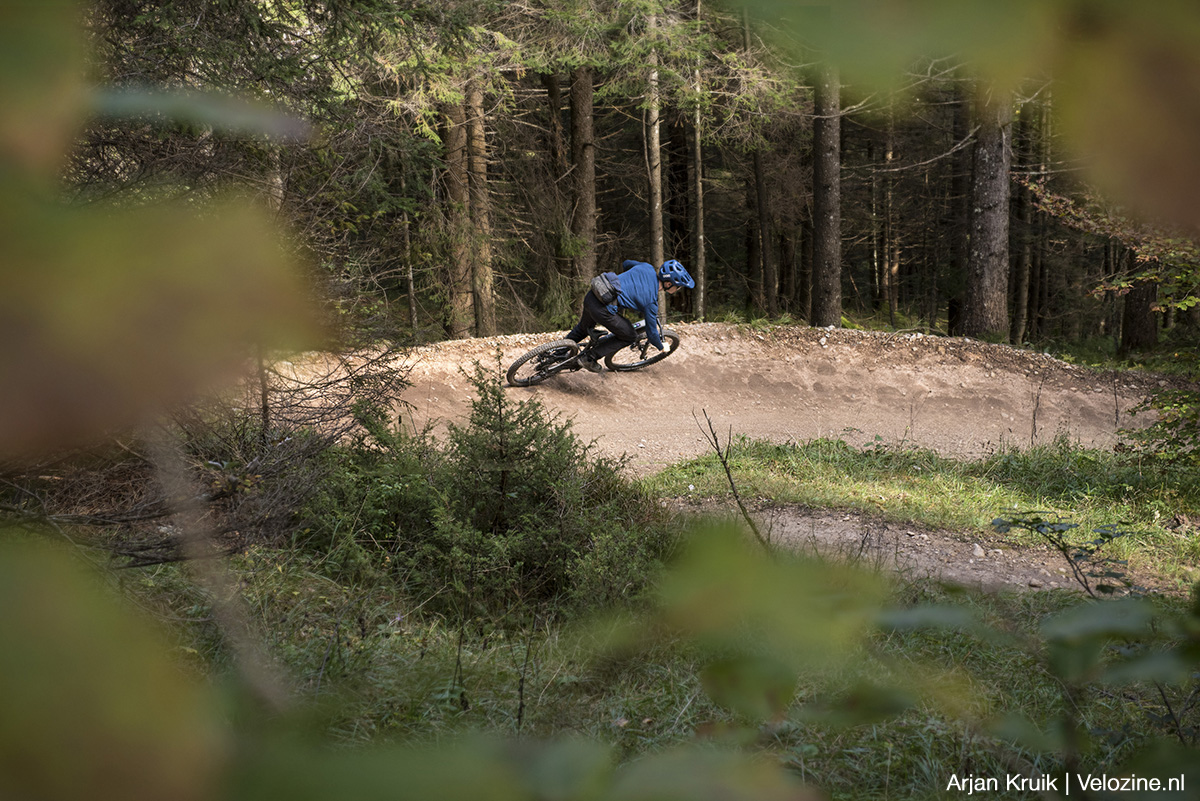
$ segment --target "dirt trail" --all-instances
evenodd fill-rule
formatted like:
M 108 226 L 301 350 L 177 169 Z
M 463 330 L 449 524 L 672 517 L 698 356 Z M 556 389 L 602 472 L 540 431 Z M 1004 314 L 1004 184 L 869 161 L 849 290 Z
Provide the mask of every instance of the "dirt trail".
M 1064 436 L 1087 447 L 1109 448 L 1118 442 L 1118 430 L 1144 422 L 1128 413 L 1159 381 L 1149 376 L 1107 373 L 1073 366 L 1043 354 L 957 338 L 792 327 L 760 332 L 723 323 L 671 324 L 681 335 L 680 352 L 646 370 L 629 374 L 577 372 L 559 376 L 531 389 L 507 389 L 516 398 L 537 397 L 548 409 L 574 421 L 575 431 L 605 454 L 627 454 L 633 472 L 645 475 L 709 450 L 697 422 L 706 412 L 723 437 L 729 433 L 782 442 L 837 436 L 856 446 L 881 442 L 932 449 L 949 456 L 977 457 L 1006 444 L 1022 447 Z M 980 585 L 1066 586 L 1056 555 L 1028 550 L 1017 556 L 1007 547 L 964 540 L 953 533 L 920 531 L 858 516 L 792 509 L 771 511 L 779 536 L 794 542 L 867 543 L 875 557 L 901 567 Z M 411 386 L 404 394 L 418 424 L 461 420 L 474 393 L 462 372 L 475 361 L 494 366 L 498 348 L 504 368 L 525 350 L 562 334 L 518 335 L 448 342 L 421 348 L 412 354 Z
M 791 327 L 762 333 L 720 323 L 672 325 L 682 336 L 679 353 L 643 371 L 631 373 L 567 373 L 530 389 L 507 389 L 517 398 L 537 397 L 549 409 L 574 420 L 575 430 L 605 453 L 630 455 L 633 470 L 646 474 L 707 450 L 695 418 L 707 412 L 720 432 L 779 441 L 840 437 L 857 446 L 877 438 L 963 457 L 984 455 L 1002 444 L 1046 443 L 1063 434 L 1087 446 L 1112 447 L 1117 429 L 1135 424 L 1128 413 L 1152 385 L 1151 379 L 1078 368 L 1042 354 L 963 339 Z M 499 347 L 503 366 L 528 349 L 562 334 L 518 335 L 440 343 L 413 352 L 412 386 L 403 397 L 415 407 L 417 420 L 459 420 L 473 395 L 461 370 L 476 360 L 491 366 Z

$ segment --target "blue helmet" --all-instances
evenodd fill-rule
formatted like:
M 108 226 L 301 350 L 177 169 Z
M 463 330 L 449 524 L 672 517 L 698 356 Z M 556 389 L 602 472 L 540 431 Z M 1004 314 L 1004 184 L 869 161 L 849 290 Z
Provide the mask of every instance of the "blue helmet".
M 672 259 L 664 262 L 658 271 L 658 276 L 661 281 L 665 281 L 676 286 L 679 286 L 690 289 L 695 287 L 695 282 L 688 272 L 681 263 Z

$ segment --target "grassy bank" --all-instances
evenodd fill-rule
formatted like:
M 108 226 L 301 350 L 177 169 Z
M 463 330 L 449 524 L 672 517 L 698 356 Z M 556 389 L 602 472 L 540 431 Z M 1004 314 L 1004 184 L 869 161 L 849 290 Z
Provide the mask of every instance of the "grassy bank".
M 1106 555 L 1170 578 L 1185 588 L 1199 577 L 1194 568 L 1200 561 L 1200 540 L 1195 533 L 1200 521 L 1200 472 L 1193 466 L 1172 464 L 1145 456 L 1080 449 L 1067 442 L 1026 450 L 1001 450 L 979 461 L 955 461 L 929 451 L 878 446 L 859 449 L 835 439 L 783 445 L 735 438 L 728 449 L 727 460 L 738 490 L 743 496 L 821 508 L 857 510 L 897 522 L 910 522 L 981 537 L 1028 543 L 1038 539 L 1033 533 L 1015 531 L 1000 536 L 991 525 L 996 518 L 1034 512 L 1079 526 L 1067 534 L 1079 544 L 1093 540 L 1094 530 L 1111 525 L 1126 534 L 1107 547 Z M 728 477 L 717 455 L 712 454 L 671 467 L 651 480 L 652 491 L 670 496 L 726 498 L 730 492 Z

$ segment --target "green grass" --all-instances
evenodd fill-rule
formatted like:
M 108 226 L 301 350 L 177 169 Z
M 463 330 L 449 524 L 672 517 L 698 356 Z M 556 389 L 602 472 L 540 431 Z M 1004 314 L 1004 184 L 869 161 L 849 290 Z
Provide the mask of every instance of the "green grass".
M 991 722 L 1012 711 L 1052 729 L 1052 720 L 1069 713 L 1089 732 L 1084 754 L 1090 767 L 1114 766 L 1158 730 L 1148 715 L 1162 711 L 1154 695 L 1146 689 L 1088 687 L 1069 702 L 1060 681 L 1047 669 L 1039 648 L 1028 645 L 1042 620 L 1079 602 L 1069 593 L 956 594 L 929 582 L 897 583 L 885 591 L 884 606 L 901 609 L 923 604 L 954 604 L 1006 637 L 985 636 L 965 629 L 870 632 L 849 655 L 849 668 L 806 671 L 783 717 L 768 723 L 745 720 L 710 700 L 700 677 L 711 652 L 680 633 L 656 627 L 654 639 L 633 650 L 612 650 L 599 626 L 536 622 L 514 630 L 482 618 L 455 625 L 427 616 L 382 573 L 352 584 L 324 578 L 315 559 L 284 550 L 255 549 L 234 566 L 253 625 L 284 676 L 290 677 L 294 711 L 288 725 L 310 727 L 319 738 L 344 747 L 390 743 L 429 744 L 476 732 L 532 741 L 578 736 L 609 745 L 616 759 L 626 763 L 685 744 L 732 746 L 761 754 L 837 799 L 905 799 L 957 797 L 944 792 L 947 778 L 968 763 L 978 775 L 1004 775 L 1014 755 L 1048 769 L 1061 769 L 1054 755 L 1030 752 L 990 733 Z M 201 656 L 221 672 L 229 665 L 193 593 L 180 593 L 181 572 L 168 566 L 132 582 L 139 598 L 175 611 L 185 651 Z M 846 708 L 845 695 L 863 682 L 919 688 L 920 701 L 898 715 L 847 723 L 813 714 L 813 710 Z M 651 610 L 627 610 L 628 619 L 644 623 Z M 1184 602 L 1167 599 L 1162 607 L 1181 610 Z
M 826 439 L 783 445 L 735 438 L 728 454 L 734 480 L 742 497 L 869 513 L 890 521 L 913 523 L 990 539 L 1002 538 L 990 525 L 997 517 L 1035 511 L 1079 524 L 1073 535 L 1079 543 L 1093 539 L 1092 530 L 1112 524 L 1129 533 L 1109 546 L 1108 555 L 1188 584 L 1196 579 L 1190 570 L 1200 557 L 1200 538 L 1175 523 L 1200 515 L 1200 474 L 1196 469 L 1133 455 L 1079 449 L 1065 442 L 1027 450 L 1005 449 L 978 461 L 955 461 L 925 450 L 873 446 L 858 449 L 840 440 Z M 672 467 L 647 480 L 651 491 L 676 497 L 727 498 L 731 491 L 723 468 L 714 453 Z M 1008 533 L 1008 540 L 1027 544 L 1037 539 L 1033 534 Z

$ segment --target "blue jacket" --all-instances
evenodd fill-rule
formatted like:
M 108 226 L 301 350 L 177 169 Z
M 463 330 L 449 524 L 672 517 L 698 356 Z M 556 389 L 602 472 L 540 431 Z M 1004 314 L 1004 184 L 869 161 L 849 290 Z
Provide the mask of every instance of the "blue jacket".
M 659 283 L 656 269 L 650 264 L 634 260 L 625 260 L 622 266 L 627 269 L 618 275 L 613 273 L 605 274 L 618 290 L 617 300 L 608 307 L 616 312 L 618 307 L 632 309 L 640 313 L 645 320 L 645 328 L 649 342 L 659 350 L 663 349 L 658 318 Z

